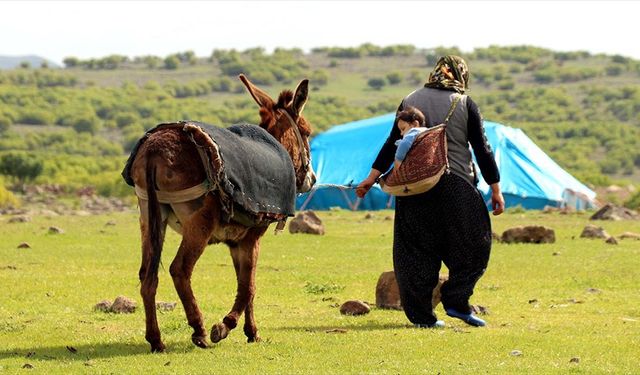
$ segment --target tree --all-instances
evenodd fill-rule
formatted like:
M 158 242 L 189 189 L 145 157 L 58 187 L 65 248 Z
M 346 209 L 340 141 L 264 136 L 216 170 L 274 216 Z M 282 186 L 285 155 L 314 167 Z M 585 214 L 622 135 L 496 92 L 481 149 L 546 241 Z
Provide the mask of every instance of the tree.
M 79 65 L 80 61 L 77 57 L 67 57 L 65 58 L 64 58 L 63 62 L 66 68 L 71 68 L 75 67 Z
M 375 90 L 379 90 L 386 85 L 386 80 L 383 78 L 372 78 L 368 80 L 368 86 Z
M 386 77 L 390 85 L 392 85 L 399 84 L 402 80 L 402 75 L 398 72 L 392 72 L 388 74 L 387 73 Z
M 0 174 L 2 174 L 16 178 L 22 183 L 33 180 L 41 174 L 43 170 L 43 161 L 31 155 L 24 153 L 9 153 L 3 155 L 0 158 Z
M 164 60 L 164 65 L 165 69 L 171 70 L 175 70 L 178 68 L 179 64 L 180 61 L 178 57 L 174 55 L 173 55 L 166 57 Z

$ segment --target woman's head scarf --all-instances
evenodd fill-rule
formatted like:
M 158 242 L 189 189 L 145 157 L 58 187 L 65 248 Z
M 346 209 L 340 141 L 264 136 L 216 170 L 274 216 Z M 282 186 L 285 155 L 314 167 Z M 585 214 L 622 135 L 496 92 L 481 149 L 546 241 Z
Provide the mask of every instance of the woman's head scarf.
M 469 74 L 468 66 L 467 65 L 463 58 L 453 55 L 447 55 L 439 59 L 429 77 L 425 87 L 442 89 L 455 91 L 461 94 L 468 88 Z

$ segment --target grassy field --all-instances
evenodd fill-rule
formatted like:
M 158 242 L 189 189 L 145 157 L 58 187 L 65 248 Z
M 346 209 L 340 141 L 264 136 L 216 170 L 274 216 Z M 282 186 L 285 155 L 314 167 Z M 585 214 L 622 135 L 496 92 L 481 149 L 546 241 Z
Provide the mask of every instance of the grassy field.
M 514 225 L 543 224 L 556 230 L 557 243 L 540 245 L 495 244 L 487 273 L 479 282 L 471 302 L 488 308 L 487 328 L 473 328 L 445 316 L 440 305 L 437 310 L 448 326 L 443 330 L 413 329 L 402 312 L 376 309 L 364 317 L 342 317 L 337 306 L 350 298 L 375 302 L 375 284 L 381 272 L 391 270 L 392 221 L 384 219 L 394 214 L 390 211 L 374 212 L 372 219 L 365 219 L 365 212 L 332 211 L 319 213 L 326 226 L 326 236 L 266 234 L 258 269 L 256 316 L 263 342 L 247 345 L 241 328 L 233 331 L 227 339 L 206 350 L 193 347 L 182 307 L 159 315 L 159 324 L 168 350 L 164 354 L 151 354 L 144 338 L 144 313 L 139 309 L 133 314 L 118 315 L 92 311 L 97 302 L 124 294 L 142 304 L 138 293 L 139 239 L 136 214 L 112 214 L 108 216 L 33 218 L 33 222 L 10 224 L 7 217 L 0 217 L 0 352 L 0 372 L 11 373 L 64 373 L 235 374 L 272 373 L 295 374 L 301 373 L 462 374 L 493 373 L 501 374 L 600 373 L 629 374 L 640 373 L 640 241 L 621 240 L 619 245 L 578 238 L 589 216 L 513 212 L 494 218 L 494 231 L 499 233 Z M 208 327 L 220 320 L 232 305 L 235 289 L 233 268 L 226 248 L 218 244 L 207 249 L 195 271 L 193 285 Z M 167 270 L 180 238 L 170 232 L 164 252 L 158 300 L 179 301 Z M 596 222 L 615 237 L 626 231 L 640 232 L 640 222 Z M 48 234 L 50 225 L 64 229 L 63 234 Z M 31 249 L 17 249 L 18 243 L 29 242 Z

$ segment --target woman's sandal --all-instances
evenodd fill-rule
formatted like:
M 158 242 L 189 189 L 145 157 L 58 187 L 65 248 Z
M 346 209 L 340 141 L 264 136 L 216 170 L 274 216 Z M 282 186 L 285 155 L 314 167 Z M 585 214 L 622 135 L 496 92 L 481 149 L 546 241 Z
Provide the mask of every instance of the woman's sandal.
M 477 327 L 482 327 L 486 325 L 485 321 L 477 317 L 471 313 L 466 314 L 450 308 L 445 310 L 447 315 L 461 320 L 469 325 Z
M 445 328 L 445 322 L 441 320 L 437 320 L 435 323 L 429 324 L 424 324 L 416 323 L 414 326 L 417 328 L 427 328 L 438 329 Z

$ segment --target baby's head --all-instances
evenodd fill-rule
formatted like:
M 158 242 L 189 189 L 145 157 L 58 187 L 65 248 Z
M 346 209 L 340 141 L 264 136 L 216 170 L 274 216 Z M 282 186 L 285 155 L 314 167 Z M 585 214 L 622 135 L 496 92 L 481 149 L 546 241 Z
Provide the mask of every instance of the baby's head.
M 399 130 L 400 128 L 401 135 L 404 135 L 408 130 L 412 128 L 424 126 L 425 122 L 425 117 L 422 112 L 418 109 L 412 106 L 408 106 L 396 115 Z

